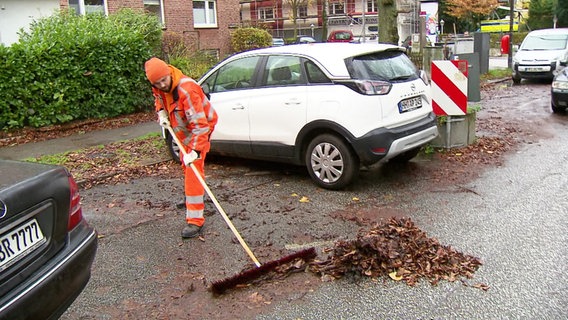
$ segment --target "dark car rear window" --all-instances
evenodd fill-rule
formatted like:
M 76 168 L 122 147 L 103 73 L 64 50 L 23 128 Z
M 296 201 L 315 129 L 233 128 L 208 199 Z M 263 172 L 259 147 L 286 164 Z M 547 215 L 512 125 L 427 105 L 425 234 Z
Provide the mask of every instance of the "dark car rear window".
M 403 81 L 408 81 L 417 79 L 419 75 L 416 68 L 407 55 L 400 51 L 384 51 L 351 58 L 346 61 L 347 68 L 352 79 L 365 80 L 380 80 L 392 82 Z

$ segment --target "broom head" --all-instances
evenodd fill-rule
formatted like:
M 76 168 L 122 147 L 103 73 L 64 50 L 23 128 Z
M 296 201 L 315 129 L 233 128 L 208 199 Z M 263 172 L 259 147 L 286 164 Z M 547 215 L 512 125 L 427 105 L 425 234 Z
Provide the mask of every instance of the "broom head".
M 211 291 L 216 294 L 222 294 L 227 290 L 235 287 L 238 285 L 247 283 L 273 270 L 279 266 L 290 262 L 296 259 L 301 258 L 307 261 L 314 258 L 318 255 L 313 247 L 302 250 L 276 260 L 265 263 L 258 267 L 244 271 L 232 277 L 217 281 L 212 283 L 211 287 Z

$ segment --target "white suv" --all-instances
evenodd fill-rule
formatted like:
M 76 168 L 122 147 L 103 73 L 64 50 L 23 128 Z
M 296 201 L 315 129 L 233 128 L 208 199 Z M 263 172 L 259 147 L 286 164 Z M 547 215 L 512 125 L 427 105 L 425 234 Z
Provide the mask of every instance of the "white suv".
M 431 104 L 430 89 L 422 71 L 417 70 L 405 53 L 405 49 L 397 46 L 372 43 L 315 43 L 266 48 L 239 53 L 223 60 L 198 81 L 210 96 L 212 104 L 220 118 L 211 139 L 211 154 L 283 162 L 306 166 L 316 184 L 327 189 L 341 189 L 353 182 L 358 176 L 360 165 L 368 165 L 387 160 L 406 162 L 418 154 L 422 146 L 436 137 L 438 132 Z M 170 150 L 175 157 L 177 147 L 168 139 Z

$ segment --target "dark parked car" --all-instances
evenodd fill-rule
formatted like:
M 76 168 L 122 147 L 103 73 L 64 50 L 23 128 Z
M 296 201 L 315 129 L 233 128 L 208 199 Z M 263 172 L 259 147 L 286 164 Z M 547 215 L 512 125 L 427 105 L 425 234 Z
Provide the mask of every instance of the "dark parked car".
M 97 235 L 95 230 L 89 226 L 83 217 L 77 185 L 72 176 L 64 167 L 34 163 L 0 160 L 0 320 L 31 319 L 58 319 L 83 290 L 90 278 L 92 265 L 97 249 Z
M 552 111 L 556 113 L 560 112 L 564 112 L 568 107 L 568 67 L 564 67 L 564 68 L 558 71 L 555 76 L 552 83 L 551 90 L 551 105 Z

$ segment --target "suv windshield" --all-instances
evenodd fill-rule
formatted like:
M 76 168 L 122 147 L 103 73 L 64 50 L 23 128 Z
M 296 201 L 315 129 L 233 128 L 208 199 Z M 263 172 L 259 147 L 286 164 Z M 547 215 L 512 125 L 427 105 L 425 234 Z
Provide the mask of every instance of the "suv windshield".
M 567 43 L 568 39 L 568 35 L 564 34 L 556 34 L 552 35 L 527 36 L 522 44 L 521 50 L 562 50 L 566 48 Z
M 384 51 L 361 56 L 354 57 L 346 61 L 347 68 L 352 79 L 363 80 L 379 80 L 393 82 L 414 80 L 418 78 L 418 71 L 407 55 L 399 51 Z

